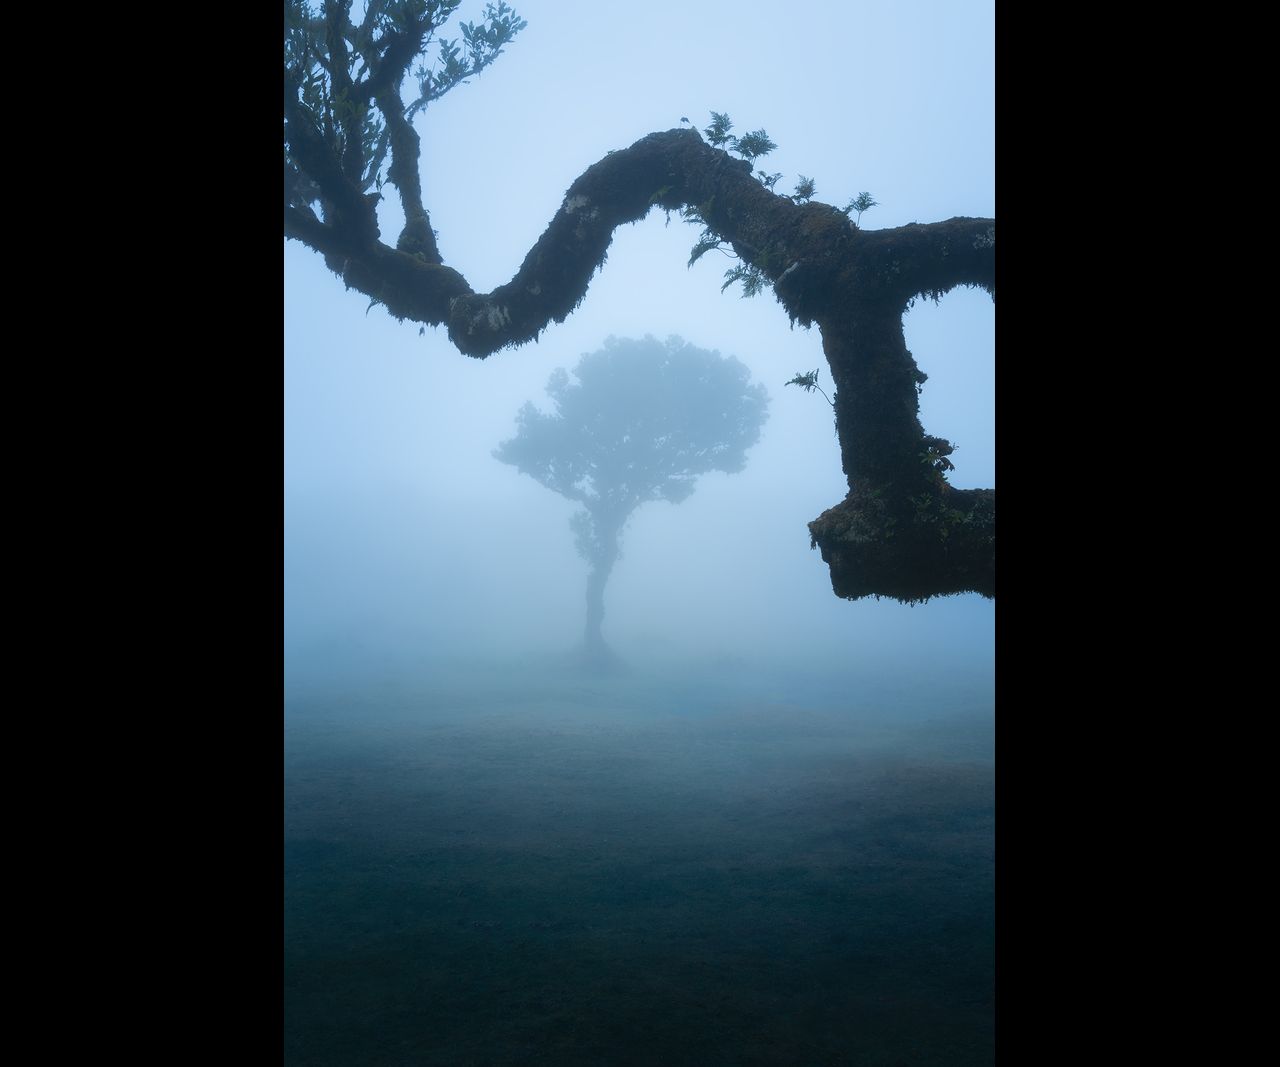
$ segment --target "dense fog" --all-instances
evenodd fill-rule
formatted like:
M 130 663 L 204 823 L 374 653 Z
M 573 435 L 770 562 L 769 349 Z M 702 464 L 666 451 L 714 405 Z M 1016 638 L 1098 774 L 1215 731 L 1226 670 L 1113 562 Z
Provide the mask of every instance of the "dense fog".
M 284 647 L 286 750 L 286 1049 L 290 1063 L 990 1063 L 994 602 L 971 594 L 917 603 L 838 600 L 805 525 L 846 495 L 831 406 L 785 381 L 814 369 L 831 392 L 819 331 L 793 327 L 769 290 L 749 300 L 721 286 L 731 261 L 714 253 L 685 268 L 699 230 L 659 211 L 618 233 L 580 309 L 531 344 L 477 361 L 458 354 L 441 330 L 398 322 L 333 276 L 319 255 L 290 240 L 284 245 Z M 424 194 L 444 259 L 481 292 L 508 281 L 584 168 L 644 135 L 727 110 L 741 131 L 764 127 L 780 147 L 759 166 L 817 180 L 817 200 L 839 205 L 866 189 L 879 201 L 861 220 L 866 229 L 994 214 L 993 6 L 985 2 L 817 2 L 796 10 L 724 1 L 606 5 L 578 0 L 516 2 L 528 26 L 492 67 L 420 116 Z M 643 503 L 628 522 L 605 594 L 604 637 L 619 659 L 613 673 L 586 672 L 573 656 L 583 639 L 587 570 L 569 525 L 576 505 L 494 457 L 526 401 L 550 412 L 547 379 L 615 338 L 675 337 L 741 361 L 768 393 L 768 418 L 740 473 L 706 473 L 686 501 Z M 920 397 L 924 430 L 955 442 L 953 486 L 994 487 L 994 303 L 967 288 L 914 306 L 904 319 L 908 346 L 929 378 Z M 647 1059 L 630 1044 L 637 1028 L 656 1027 L 664 1058 Z M 381 220 L 384 241 L 402 224 L 390 195 Z M 457 19 L 481 19 L 483 5 L 464 2 Z
M 440 330 L 399 323 L 340 284 L 316 254 L 291 241 L 285 248 L 285 605 L 289 671 L 346 657 L 516 657 L 561 649 L 579 639 L 585 572 L 566 525 L 573 506 L 491 457 L 526 400 L 545 406 L 547 377 L 613 337 L 670 336 L 741 359 L 770 393 L 769 420 L 743 474 L 705 476 L 692 497 L 678 506 L 650 503 L 635 514 L 607 593 L 607 637 L 635 659 L 725 657 L 815 666 L 891 660 L 952 667 L 991 664 L 994 605 L 970 594 L 910 608 L 890 601 L 838 602 L 805 526 L 846 492 L 830 410 L 821 397 L 782 384 L 817 367 L 830 392 L 818 330 L 793 329 L 770 293 L 742 300 L 738 286 L 719 292 L 730 259 L 714 253 L 685 269 L 698 229 L 654 210 L 641 224 L 621 229 L 581 308 L 534 343 L 477 362 L 457 354 Z M 779 190 L 811 175 L 820 200 L 840 205 L 863 189 L 879 200 L 861 222 L 871 228 L 994 213 L 992 10 L 987 3 L 809 4 L 792 30 L 768 8 L 724 2 L 610 7 L 580 1 L 516 5 L 529 25 L 493 66 L 425 111 L 419 121 L 424 189 L 444 257 L 482 291 L 509 278 L 583 168 L 650 131 L 708 122 L 710 109 L 727 111 L 740 131 L 765 127 L 780 146 L 758 165 L 784 174 Z M 983 292 L 961 289 L 907 313 L 907 344 L 929 376 L 920 400 L 925 430 L 956 442 L 952 485 L 994 486 L 994 304 Z M 395 197 L 383 200 L 383 234 L 398 230 Z M 481 5 L 462 5 L 457 19 L 478 19 Z
M 912 607 L 887 600 L 841 601 L 833 596 L 826 566 L 809 545 L 806 523 L 843 498 L 845 488 L 830 406 L 817 394 L 782 385 L 797 373 L 824 366 L 818 331 L 793 330 L 767 295 L 749 301 L 718 290 L 718 279 L 684 271 L 692 229 L 664 225 L 660 215 L 620 235 L 582 310 L 535 345 L 475 362 L 458 355 L 443 340 L 393 322 L 341 287 L 315 256 L 290 245 L 286 288 L 308 310 L 290 319 L 286 343 L 285 594 L 287 663 L 291 675 L 349 658 L 517 658 L 566 650 L 581 638 L 586 565 L 576 555 L 569 520 L 575 506 L 494 459 L 493 450 L 513 433 L 516 412 L 526 400 L 548 408 L 545 385 L 553 368 L 570 368 L 612 336 L 674 335 L 741 360 L 770 393 L 769 417 L 742 473 L 705 475 L 688 501 L 642 505 L 626 529 L 621 560 L 608 585 L 606 631 L 611 644 L 636 661 L 727 657 L 828 670 L 853 663 L 911 662 L 920 668 L 991 669 L 994 603 L 973 595 L 937 599 Z M 925 429 L 957 442 L 952 485 L 994 486 L 992 394 L 993 308 L 986 294 L 961 290 L 907 313 L 907 343 L 930 377 L 920 400 Z

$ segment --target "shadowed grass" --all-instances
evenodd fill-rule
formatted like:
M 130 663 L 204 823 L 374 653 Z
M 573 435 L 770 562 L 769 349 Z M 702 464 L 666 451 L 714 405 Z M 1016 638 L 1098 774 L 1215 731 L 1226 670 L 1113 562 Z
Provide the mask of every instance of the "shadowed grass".
M 793 706 L 723 697 L 724 687 L 628 679 L 623 690 L 592 682 L 414 686 L 358 704 L 358 696 L 293 703 L 286 733 L 286 1061 L 290 1064 L 753 1064 L 965 1065 L 993 1063 L 993 806 L 990 709 L 895 717 L 866 707 Z

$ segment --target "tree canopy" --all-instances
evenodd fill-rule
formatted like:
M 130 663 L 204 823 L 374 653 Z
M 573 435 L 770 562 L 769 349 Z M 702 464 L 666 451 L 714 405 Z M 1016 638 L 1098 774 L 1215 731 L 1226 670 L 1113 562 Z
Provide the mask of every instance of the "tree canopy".
M 609 338 L 602 350 L 583 356 L 571 375 L 561 368 L 552 374 L 546 388 L 556 410 L 546 414 L 529 402 L 517 414 L 516 436 L 500 444 L 494 455 L 559 494 L 582 505 L 571 521 L 579 554 L 589 563 L 585 644 L 589 657 L 602 659 L 603 590 L 620 553 L 620 536 L 631 514 L 645 502 L 663 500 L 678 504 L 693 493 L 698 476 L 714 471 L 737 473 L 745 467 L 747 450 L 756 443 L 766 416 L 767 394 L 763 386 L 751 384 L 749 371 L 740 361 L 698 348 L 675 336 L 662 343 L 648 335 L 640 340 Z
M 371 0 L 356 23 L 349 0 L 328 0 L 318 13 L 302 0 L 287 0 L 285 26 L 285 235 L 318 251 L 342 280 L 396 317 L 443 328 L 458 351 L 479 358 L 534 339 L 552 322 L 562 322 L 582 302 L 618 227 L 658 209 L 681 214 L 704 229 L 694 250 L 723 247 L 740 261 L 732 271 L 749 292 L 771 288 L 793 323 L 818 327 L 835 388 L 833 404 L 848 495 L 808 525 L 840 597 L 885 596 L 911 601 L 968 590 L 994 596 L 994 490 L 957 490 L 947 482 L 951 442 L 926 433 L 919 420 L 918 392 L 925 379 L 904 343 L 903 313 L 920 295 L 936 299 L 957 286 L 976 286 L 994 294 L 995 220 L 970 217 L 877 230 L 862 229 L 861 214 L 876 204 L 868 192 L 841 208 L 813 200 L 814 182 L 802 176 L 791 195 L 774 191 L 779 177 L 753 168 L 775 146 L 763 129 L 732 139 L 727 116 L 713 112 L 711 126 L 658 131 L 602 158 L 570 184 L 561 205 L 510 281 L 482 294 L 443 261 L 422 193 L 414 115 L 496 59 L 525 25 L 507 4 L 488 5 L 481 24 L 462 23 L 458 39 L 439 36 L 459 0 Z M 393 247 L 382 240 L 377 207 L 388 185 L 396 192 L 406 219 Z
M 561 368 L 552 373 L 546 389 L 556 409 L 549 415 L 528 402 L 517 415 L 517 435 L 500 446 L 494 455 L 566 498 L 580 502 L 589 510 L 628 513 L 643 503 L 660 499 L 679 504 L 692 493 L 698 475 L 714 471 L 737 473 L 744 468 L 747 448 L 757 442 L 768 402 L 764 386 L 750 384 L 750 371 L 738 360 L 700 349 L 674 336 L 661 343 L 649 335 L 641 340 L 608 338 L 600 351 L 582 357 L 571 375 Z

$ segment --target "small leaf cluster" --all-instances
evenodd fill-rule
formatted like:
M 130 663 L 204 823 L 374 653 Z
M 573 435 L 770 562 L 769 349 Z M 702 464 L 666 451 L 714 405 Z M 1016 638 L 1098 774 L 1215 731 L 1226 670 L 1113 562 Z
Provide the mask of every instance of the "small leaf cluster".
M 841 210 L 847 216 L 853 211 L 857 210 L 858 216 L 854 223 L 860 221 L 861 214 L 872 207 L 877 206 L 878 202 L 874 200 L 869 192 L 864 191 L 860 193 L 854 198 Z
M 711 146 L 736 153 L 751 162 L 778 147 L 763 129 L 751 132 L 739 138 L 732 135 L 733 124 L 728 114 L 711 111 L 711 123 L 701 131 Z M 680 212 L 685 221 L 702 225 L 704 229 L 691 251 L 688 263 L 690 267 L 709 251 L 715 250 L 735 258 L 742 258 L 727 248 L 727 242 L 707 225 L 704 215 L 697 207 L 687 207 Z M 737 282 L 742 282 L 744 298 L 758 295 L 771 283 L 759 264 L 744 262 L 725 271 L 722 292 Z M 757 170 L 754 177 L 766 188 L 777 195 L 784 195 L 798 205 L 809 203 L 816 194 L 816 181 L 812 178 L 801 174 L 791 194 L 776 194 L 775 188 L 783 173 Z M 860 215 L 877 203 L 868 192 L 862 192 L 841 210 L 847 216 L 855 210 Z
M 793 193 L 790 197 L 796 204 L 805 203 L 812 199 L 816 192 L 816 185 L 814 180 L 805 176 L 802 174 L 794 189 Z
M 736 282 L 742 282 L 743 286 L 742 298 L 752 297 L 759 294 L 768 283 L 767 276 L 757 267 L 747 262 L 736 266 L 725 272 L 725 280 L 721 288 L 722 293 Z
M 797 385 L 807 392 L 818 391 L 834 408 L 834 404 L 818 384 L 819 368 L 803 374 L 798 373 L 793 379 L 788 381 L 783 385 Z
M 759 158 L 773 151 L 777 146 L 763 129 L 752 131 L 739 138 L 732 135 L 733 123 L 728 114 L 711 111 L 711 124 L 702 131 L 710 145 L 738 154 L 753 164 Z M 715 250 L 733 258 L 740 258 L 737 253 L 730 250 L 724 240 L 708 226 L 702 212 L 696 207 L 687 207 L 680 213 L 687 222 L 700 224 L 705 228 L 692 249 L 688 263 L 690 267 L 707 252 Z M 758 266 L 747 262 L 743 262 L 725 272 L 722 292 L 738 281 L 743 282 L 743 297 L 758 295 L 769 283 L 768 278 Z M 762 185 L 772 192 L 782 176 L 782 172 L 771 173 L 760 169 L 755 175 Z
M 486 4 L 483 23 L 479 24 L 465 22 L 458 24 L 463 41 L 440 39 L 438 64 L 433 70 L 422 64 L 414 71 L 421 95 L 406 111 L 410 119 L 418 110 L 460 84 L 479 74 L 502 54 L 504 48 L 528 24 L 503 0 L 496 4 Z M 452 13 L 459 0 L 446 0 Z
M 954 470 L 954 465 L 947 457 L 951 455 L 957 446 L 942 438 L 927 435 L 922 439 L 925 447 L 922 456 L 923 462 L 932 467 L 938 475 L 943 475 L 948 471 Z
M 729 131 L 733 129 L 733 123 L 727 114 L 711 111 L 712 123 L 703 130 L 709 144 L 735 153 L 752 162 L 778 148 L 764 129 L 749 132 L 740 138 L 732 136 Z
M 738 139 L 731 150 L 751 162 L 773 151 L 777 146 L 769 137 L 764 130 L 760 129 L 749 133 Z
M 711 111 L 712 120 L 711 125 L 704 129 L 703 132 L 709 144 L 718 148 L 723 148 L 727 145 L 732 146 L 731 142 L 737 139 L 730 137 L 729 133 L 733 125 L 728 115 L 724 113 L 719 113 Z

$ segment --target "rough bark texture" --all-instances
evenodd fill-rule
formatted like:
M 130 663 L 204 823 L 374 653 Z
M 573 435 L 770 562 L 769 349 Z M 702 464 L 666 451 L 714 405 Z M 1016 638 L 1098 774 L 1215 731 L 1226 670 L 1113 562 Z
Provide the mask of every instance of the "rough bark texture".
M 877 231 L 862 230 L 837 209 L 814 201 L 800 205 L 761 186 L 748 163 L 710 145 L 688 128 L 653 133 L 595 163 L 571 185 L 560 208 L 511 281 L 486 294 L 475 293 L 461 274 L 441 262 L 420 197 L 409 196 L 409 222 L 395 249 L 380 241 L 372 197 L 361 194 L 300 116 L 286 105 L 286 147 L 298 166 L 323 190 L 327 208 L 323 222 L 307 209 L 286 202 L 285 233 L 322 253 L 349 286 L 382 303 L 395 317 L 443 327 L 460 352 L 479 358 L 534 339 L 552 322 L 562 322 L 582 301 L 618 226 L 637 221 L 653 209 L 696 208 L 708 227 L 765 274 L 793 322 L 818 326 L 836 389 L 835 410 L 848 496 L 809 524 L 812 540 L 830 569 L 834 592 L 841 597 L 886 596 L 909 601 L 968 591 L 994 596 L 994 490 L 955 490 L 946 483 L 950 443 L 927 436 L 918 419 L 919 372 L 903 340 L 902 319 L 910 301 L 921 295 L 936 298 L 958 285 L 979 286 L 994 295 L 994 220 L 965 218 Z M 398 165 L 394 175 L 416 188 L 416 171 Z M 416 140 L 396 129 L 403 152 L 417 152 Z M 401 162 L 393 139 L 393 165 Z

